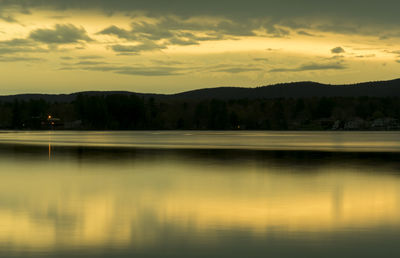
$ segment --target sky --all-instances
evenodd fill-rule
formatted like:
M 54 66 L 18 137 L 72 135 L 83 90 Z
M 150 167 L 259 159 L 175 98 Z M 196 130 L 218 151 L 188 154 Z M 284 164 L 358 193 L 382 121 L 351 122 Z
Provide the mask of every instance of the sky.
M 347 0 L 251 0 L 241 1 L 233 0 L 203 1 L 177 0 L 150 0 L 146 1 L 122 0 L 0 0 L 0 95 L 23 93 L 67 93 L 96 90 L 124 90 L 137 92 L 174 93 L 195 89 L 223 86 L 253 87 L 293 81 L 314 81 L 332 84 L 345 84 L 365 81 L 386 80 L 400 77 L 400 0 L 363 1 Z

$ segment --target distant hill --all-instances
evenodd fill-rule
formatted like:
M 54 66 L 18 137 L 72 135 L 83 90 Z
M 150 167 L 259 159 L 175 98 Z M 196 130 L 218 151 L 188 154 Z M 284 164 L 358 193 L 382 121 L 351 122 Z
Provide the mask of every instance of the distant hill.
M 379 97 L 400 96 L 400 79 L 395 80 L 370 82 L 346 85 L 330 85 L 311 82 L 299 82 L 279 84 L 254 88 L 224 87 L 203 89 L 185 92 L 173 95 L 170 95 L 171 97 L 187 99 L 198 98 L 211 98 L 230 99 L 247 98 L 251 99 L 264 98 L 298 98 L 321 97 L 355 97 L 364 96 Z
M 15 99 L 23 100 L 36 99 L 42 99 L 53 102 L 70 102 L 74 100 L 78 94 L 99 96 L 97 95 L 111 95 L 116 94 L 131 95 L 133 94 L 147 98 L 151 97 L 159 99 L 175 99 L 180 100 L 203 99 L 238 99 L 242 98 L 255 99 L 290 98 L 330 97 L 359 97 L 363 96 L 378 97 L 400 97 L 400 79 L 394 79 L 396 80 L 369 82 L 345 85 L 330 85 L 313 82 L 296 82 L 279 84 L 254 88 L 234 87 L 226 87 L 208 88 L 184 92 L 176 94 L 155 94 L 137 93 L 125 91 L 91 91 L 68 94 L 24 94 L 4 96 L 0 96 L 0 101 L 12 101 Z

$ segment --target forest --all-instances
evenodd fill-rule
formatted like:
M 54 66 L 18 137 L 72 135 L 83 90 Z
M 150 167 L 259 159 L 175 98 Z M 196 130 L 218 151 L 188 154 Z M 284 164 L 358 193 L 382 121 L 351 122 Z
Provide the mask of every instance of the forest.
M 74 100 L 65 102 L 50 101 L 42 99 L 4 101 L 0 102 L 0 128 L 4 130 L 10 129 L 29 130 L 176 130 L 399 130 L 400 108 L 400 97 L 329 97 L 257 99 L 209 99 L 193 100 L 171 99 L 148 97 L 132 94 L 100 94 L 96 95 L 78 94 Z

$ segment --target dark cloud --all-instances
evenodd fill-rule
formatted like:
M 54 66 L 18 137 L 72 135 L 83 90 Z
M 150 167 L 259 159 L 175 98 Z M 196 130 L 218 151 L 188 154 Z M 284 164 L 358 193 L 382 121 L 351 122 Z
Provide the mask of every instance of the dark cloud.
M 67 44 L 84 42 L 93 41 L 89 37 L 86 32 L 84 28 L 79 28 L 71 24 L 58 24 L 52 29 L 38 29 L 31 32 L 29 38 L 38 42 L 49 44 Z
M 133 31 L 129 31 L 124 29 L 122 29 L 114 25 L 113 25 L 109 27 L 97 33 L 97 34 L 104 35 L 111 35 L 115 36 L 119 38 L 131 40 L 136 40 L 137 38 L 137 37 Z
M 286 37 L 289 32 L 288 28 L 297 30 L 304 35 L 309 34 L 306 30 L 343 33 L 348 34 L 366 34 L 384 38 L 399 37 L 398 28 L 400 24 L 400 17 L 397 12 L 400 8 L 400 1 L 396 0 L 367 1 L 349 0 L 324 1 L 318 0 L 249 0 L 245 1 L 239 0 L 205 0 L 201 1 L 171 0 L 167 1 L 163 0 L 142 1 L 136 0 L 52 0 L 0 0 L 0 10 L 10 8 L 17 9 L 21 12 L 33 8 L 60 11 L 71 9 L 80 10 L 101 10 L 107 15 L 112 15 L 116 12 L 122 12 L 134 16 L 139 13 L 158 18 L 158 17 L 173 16 L 188 20 L 193 16 L 206 17 L 214 16 L 226 18 L 232 22 L 220 24 L 220 32 L 227 31 L 235 31 L 235 35 L 252 35 L 254 28 L 263 27 L 272 37 Z M 150 33 L 156 35 L 163 32 L 154 31 Z
M 256 36 L 255 31 L 258 30 L 267 32 L 269 37 L 284 37 L 290 34 L 289 31 L 264 21 L 242 22 L 238 22 L 222 18 L 209 20 L 204 18 L 192 19 L 185 19 L 181 17 L 171 16 L 161 16 L 154 22 L 137 21 L 132 23 L 130 29 L 121 28 L 114 25 L 108 27 L 98 32 L 97 35 L 111 35 L 124 40 L 143 44 L 139 50 L 134 47 L 129 47 L 117 45 L 112 49 L 117 52 L 129 52 L 136 53 L 149 50 L 166 48 L 170 45 L 197 45 L 204 41 L 227 39 L 234 39 L 243 36 Z M 145 50 L 144 45 L 148 45 L 147 41 L 159 41 L 163 39 L 163 45 L 150 47 Z
M 152 24 L 144 22 L 138 22 L 132 23 L 132 30 L 129 32 L 134 35 L 138 35 L 142 38 L 145 38 L 151 40 L 158 40 L 173 37 L 174 35 L 173 31 L 168 27 L 168 21 L 162 20 L 162 23 Z
M 395 0 L 368 1 L 344 0 L 329 1 L 311 0 L 271 0 L 267 1 L 261 0 L 221 0 L 217 1 L 211 0 L 196 1 L 178 0 L 154 0 L 150 1 L 130 0 L 67 0 L 1 0 L 0 7 L 4 8 L 14 6 L 22 8 L 49 8 L 58 10 L 75 9 L 101 9 L 110 13 L 117 11 L 127 12 L 132 11 L 141 10 L 156 14 L 163 13 L 173 13 L 179 15 L 217 15 L 237 17 L 251 17 L 270 16 L 276 18 L 313 16 L 318 17 L 326 17 L 351 18 L 355 20 L 368 21 L 372 20 L 377 21 L 381 20 L 390 22 L 399 21 L 398 12 L 400 5 L 399 1 Z
M 346 66 L 340 63 L 334 63 L 322 64 L 312 63 L 310 64 L 305 64 L 295 68 L 276 68 L 269 71 L 270 72 L 301 72 L 306 71 L 325 70 L 342 70 L 347 68 Z
M 400 63 L 400 60 L 396 60 L 397 63 Z
M 261 27 L 259 23 L 244 23 L 236 22 L 232 20 L 228 21 L 223 21 L 217 24 L 215 28 L 215 31 L 220 34 L 224 35 L 239 36 L 253 36 L 255 35 L 253 31 L 254 30 Z M 270 27 L 272 28 L 267 28 L 267 31 L 272 34 L 276 35 L 283 33 L 278 29 L 274 27 Z
M 336 47 L 332 49 L 331 48 L 331 53 L 334 54 L 338 54 L 345 53 L 345 50 L 341 47 Z
M 261 28 L 264 28 L 269 35 L 276 38 L 277 37 L 285 37 L 289 36 L 290 32 L 290 31 L 275 24 L 270 21 L 266 22 L 265 21 Z
M 188 19 L 184 19 L 176 17 L 164 16 L 163 17 L 159 17 L 158 22 L 154 23 L 145 22 L 141 21 L 133 22 L 129 30 L 118 27 L 114 25 L 108 27 L 97 33 L 100 35 L 110 35 L 129 41 L 134 41 L 138 42 L 164 40 L 167 45 L 198 45 L 201 41 L 218 40 L 225 38 L 230 38 L 242 36 L 255 36 L 253 31 L 261 26 L 259 23 L 251 24 L 239 23 L 228 20 L 222 20 L 214 22 L 203 20 L 203 21 Z M 271 36 L 287 35 L 289 33 L 276 27 L 271 30 Z

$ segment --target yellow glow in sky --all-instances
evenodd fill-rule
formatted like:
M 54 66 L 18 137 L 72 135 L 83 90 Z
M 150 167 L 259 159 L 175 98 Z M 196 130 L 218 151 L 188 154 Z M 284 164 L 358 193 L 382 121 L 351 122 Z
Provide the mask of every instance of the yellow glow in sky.
M 351 83 L 364 81 L 392 79 L 398 77 L 400 37 L 393 36 L 389 25 L 379 30 L 383 36 L 371 31 L 373 26 L 359 27 L 359 33 L 349 33 L 338 25 L 336 30 L 326 29 L 330 21 L 313 17 L 304 28 L 293 26 L 289 23 L 275 24 L 269 16 L 246 19 L 235 19 L 225 15 L 199 14 L 186 17 L 168 12 L 158 15 L 152 15 L 145 10 L 116 11 L 109 13 L 96 9 L 59 9 L 34 7 L 28 12 L 21 12 L 15 7 L 0 11 L 0 71 L 1 75 L 0 94 L 27 93 L 68 93 L 86 90 L 124 90 L 140 92 L 172 93 L 199 88 L 222 86 L 234 86 L 251 87 L 291 81 L 316 81 L 326 83 Z M 305 23 L 307 19 L 293 18 L 293 23 Z M 14 20 L 6 19 L 5 12 Z

